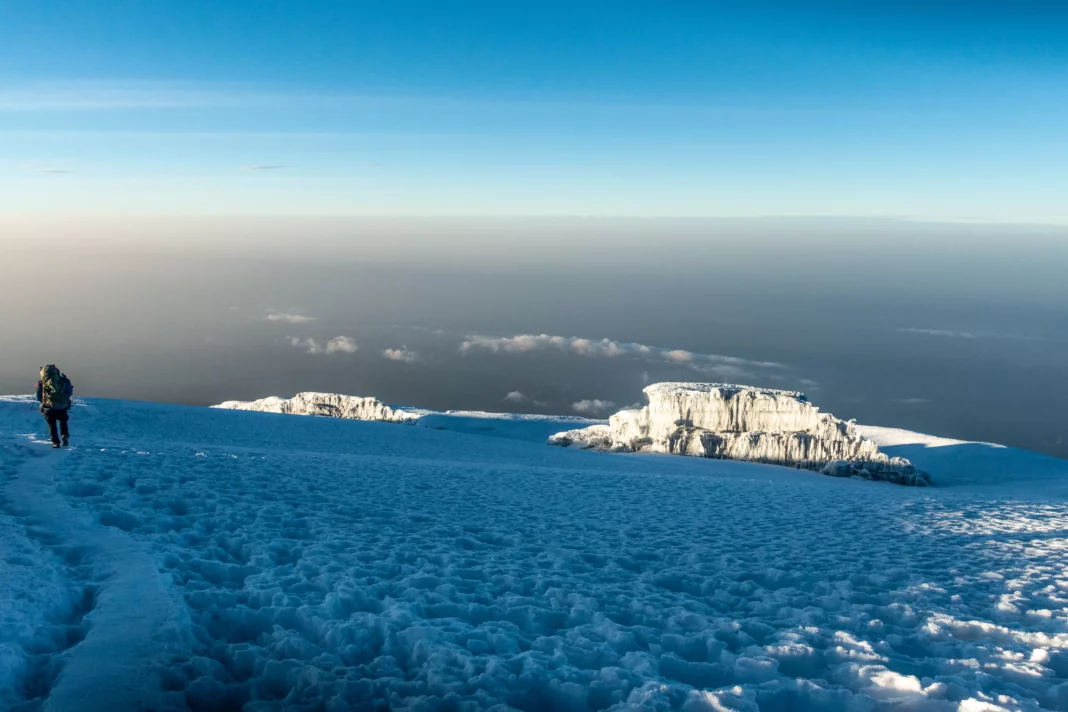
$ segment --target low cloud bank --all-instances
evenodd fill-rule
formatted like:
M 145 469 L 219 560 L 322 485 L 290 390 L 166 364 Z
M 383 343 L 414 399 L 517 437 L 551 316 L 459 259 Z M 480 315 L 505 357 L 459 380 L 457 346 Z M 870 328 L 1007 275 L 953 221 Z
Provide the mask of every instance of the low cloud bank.
M 773 362 L 759 361 L 724 355 L 702 353 L 630 342 L 621 342 L 604 338 L 600 340 L 585 338 L 543 334 L 523 334 L 506 337 L 495 337 L 480 335 L 471 335 L 460 345 L 460 351 L 465 354 L 479 351 L 491 353 L 518 354 L 551 351 L 591 358 L 630 358 L 648 362 L 684 366 L 698 372 L 724 378 L 754 377 L 752 370 L 786 370 L 786 366 Z

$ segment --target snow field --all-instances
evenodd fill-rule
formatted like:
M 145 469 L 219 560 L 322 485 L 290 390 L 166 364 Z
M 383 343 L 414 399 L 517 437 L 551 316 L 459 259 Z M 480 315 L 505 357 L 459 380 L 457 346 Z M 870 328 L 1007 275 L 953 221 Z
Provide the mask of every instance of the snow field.
M 1068 508 L 1059 490 L 1026 499 L 1004 490 L 955 488 L 915 490 L 745 463 L 577 452 L 519 441 L 393 425 L 98 401 L 72 421 L 76 448 L 54 463 L 51 497 L 155 563 L 155 571 L 136 570 L 135 587 L 161 581 L 180 610 L 170 647 L 147 648 L 144 695 L 167 709 L 321 710 L 360 709 L 458 710 L 731 709 L 941 710 L 1062 709 L 1068 706 Z M 0 439 L 25 452 L 23 433 L 38 425 L 20 404 L 0 404 Z M 62 558 L 5 508 L 2 521 L 39 561 Z M 4 449 L 5 497 L 38 458 L 10 456 Z M 9 583 L 0 581 L 0 612 L 29 586 L 47 592 L 42 582 Z M 136 611 L 107 628 L 130 635 L 127 645 L 140 646 Z M 100 599 L 116 580 L 98 568 L 88 572 Z M 58 566 L 55 593 L 79 591 L 67 569 Z M 43 621 L 47 606 L 24 605 L 22 616 Z M 99 634 L 90 612 L 85 639 L 75 651 Z M 60 667 L 52 690 L 70 684 Z M 54 647 L 43 659 L 60 661 L 66 654 Z M 63 536 L 63 521 L 43 525 Z M 46 583 L 50 569 L 31 569 Z M 25 673 L 11 676 L 24 689 Z

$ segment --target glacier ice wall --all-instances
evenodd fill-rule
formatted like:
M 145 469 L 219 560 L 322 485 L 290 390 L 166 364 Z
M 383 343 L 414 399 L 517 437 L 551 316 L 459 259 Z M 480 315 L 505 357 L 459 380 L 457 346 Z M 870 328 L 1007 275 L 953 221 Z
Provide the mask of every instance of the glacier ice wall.
M 244 410 L 299 415 L 307 415 L 362 420 L 393 422 L 413 422 L 424 414 L 424 411 L 408 410 L 393 408 L 372 397 L 360 397 L 326 393 L 310 392 L 302 392 L 289 399 L 271 397 L 248 402 L 238 401 L 227 401 L 213 407 L 223 409 Z
M 754 461 L 817 470 L 833 476 L 858 476 L 914 485 L 929 485 L 929 477 L 901 458 L 892 458 L 879 451 L 875 443 L 857 433 L 854 424 L 820 412 L 802 393 L 728 384 L 668 382 L 649 385 L 644 391 L 650 403 L 641 409 L 623 410 L 610 417 L 609 424 L 558 433 L 549 438 L 550 444 L 591 449 L 630 452 L 654 452 L 712 458 Z

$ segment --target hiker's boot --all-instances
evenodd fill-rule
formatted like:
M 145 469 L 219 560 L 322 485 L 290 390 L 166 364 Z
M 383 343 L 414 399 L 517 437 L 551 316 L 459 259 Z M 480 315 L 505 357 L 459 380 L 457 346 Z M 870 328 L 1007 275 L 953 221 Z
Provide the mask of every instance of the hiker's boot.
M 53 442 L 52 444 L 52 448 L 55 449 L 57 449 L 61 447 L 60 443 L 56 442 Z
M 68 447 L 69 445 L 69 436 L 63 435 L 61 443 L 63 447 Z

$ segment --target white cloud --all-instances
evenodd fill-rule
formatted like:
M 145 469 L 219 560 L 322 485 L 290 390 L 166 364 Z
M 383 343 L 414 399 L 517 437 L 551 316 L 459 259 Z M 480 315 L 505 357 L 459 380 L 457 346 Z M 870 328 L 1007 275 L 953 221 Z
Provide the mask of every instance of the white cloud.
M 480 335 L 469 336 L 460 346 L 461 352 L 487 351 L 491 353 L 529 353 L 543 351 L 554 351 L 586 357 L 615 358 L 629 358 L 648 362 L 685 366 L 701 373 L 727 379 L 754 378 L 750 369 L 778 370 L 785 369 L 784 365 L 772 362 L 758 361 L 716 354 L 705 354 L 629 342 L 618 342 L 606 338 L 599 340 L 543 334 L 537 335 L 525 334 L 506 337 L 492 337 Z
M 915 397 L 909 398 L 897 398 L 891 399 L 892 401 L 900 404 L 909 405 L 920 405 L 928 403 L 930 399 Z
M 310 338 L 301 339 L 294 337 L 290 337 L 290 342 L 292 346 L 305 349 L 307 353 L 314 355 L 329 355 L 337 353 L 353 353 L 358 350 L 358 346 L 356 342 L 352 337 L 344 336 L 338 336 L 327 341 L 324 345 L 314 339 Z
M 338 336 L 329 340 L 326 345 L 325 354 L 340 353 L 353 353 L 358 350 L 357 342 L 352 337 L 344 336 Z
M 300 324 L 312 322 L 317 320 L 317 318 L 293 312 L 270 312 L 265 318 L 266 321 L 287 323 L 292 324 Z
M 584 415 L 593 415 L 602 413 L 615 407 L 615 403 L 609 400 L 593 399 L 585 399 L 572 404 L 572 410 L 577 413 Z
M 419 353 L 409 350 L 405 345 L 398 349 L 394 348 L 386 349 L 381 352 L 382 356 L 387 359 L 400 362 L 411 363 L 419 359 Z
M 694 358 L 694 354 L 688 351 L 675 349 L 665 352 L 663 355 L 667 360 L 682 363 L 688 363 L 692 362 Z
M 282 165 L 270 165 L 258 164 L 256 165 L 247 165 L 239 167 L 241 170 L 252 171 L 265 171 L 283 169 L 287 168 L 290 166 Z
M 528 397 L 520 391 L 516 390 L 507 393 L 503 401 L 514 404 L 530 404 L 537 407 L 546 407 L 548 403 Z

